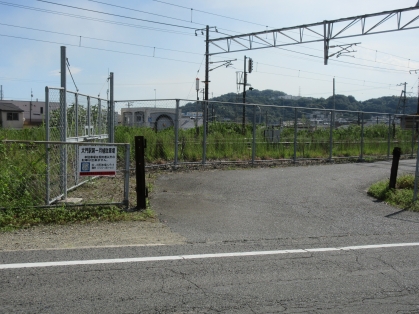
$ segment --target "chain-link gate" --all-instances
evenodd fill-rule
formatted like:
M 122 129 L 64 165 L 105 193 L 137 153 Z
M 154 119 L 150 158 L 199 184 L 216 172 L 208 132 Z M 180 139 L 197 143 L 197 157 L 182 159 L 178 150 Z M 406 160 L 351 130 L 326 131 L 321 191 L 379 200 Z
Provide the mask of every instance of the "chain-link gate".
M 126 144 L 84 142 L 80 143 L 45 141 L 19 141 L 5 140 L 0 143 L 0 152 L 3 161 L 0 166 L 2 177 L 2 186 L 8 188 L 0 193 L 0 208 L 36 206 L 47 206 L 62 201 L 66 201 L 77 199 L 76 203 L 93 205 L 102 204 L 123 206 L 127 208 L 129 206 L 130 145 Z M 96 165 L 103 160 L 98 152 L 109 147 L 116 147 L 114 163 L 116 167 L 113 176 L 101 177 L 101 173 L 83 173 L 81 168 L 82 160 L 78 160 L 79 153 L 84 147 L 95 148 L 96 152 L 89 155 L 89 161 Z M 64 146 L 67 153 L 66 173 L 62 172 L 61 158 L 60 153 Z M 64 192 L 64 182 L 67 188 Z

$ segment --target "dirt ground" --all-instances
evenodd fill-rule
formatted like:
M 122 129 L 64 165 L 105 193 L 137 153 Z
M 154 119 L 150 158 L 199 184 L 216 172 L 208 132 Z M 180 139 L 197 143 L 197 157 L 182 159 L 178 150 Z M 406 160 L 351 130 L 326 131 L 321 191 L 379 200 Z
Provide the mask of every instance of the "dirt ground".
M 176 244 L 184 243 L 185 239 L 179 235 L 171 232 L 169 228 L 160 222 L 140 221 L 123 221 L 114 223 L 106 222 L 100 222 L 80 224 L 39 226 L 10 232 L 4 232 L 0 233 L 0 251 L 28 250 L 47 249 L 65 249 L 89 247 L 132 246 Z

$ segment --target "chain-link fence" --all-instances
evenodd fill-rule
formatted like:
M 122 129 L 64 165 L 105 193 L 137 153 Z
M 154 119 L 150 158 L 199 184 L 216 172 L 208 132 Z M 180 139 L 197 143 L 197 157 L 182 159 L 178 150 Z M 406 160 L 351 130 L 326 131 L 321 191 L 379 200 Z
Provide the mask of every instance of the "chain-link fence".
M 146 160 L 148 166 L 165 165 L 175 165 L 189 163 L 223 163 L 245 162 L 255 163 L 271 161 L 325 160 L 354 159 L 358 160 L 389 158 L 394 147 L 401 147 L 404 156 L 413 156 L 417 147 L 417 137 L 416 116 L 405 116 L 382 113 L 336 110 L 321 108 L 278 106 L 225 102 L 185 100 L 150 100 L 134 101 L 116 101 L 115 110 L 120 113 L 116 130 L 116 142 L 132 142 L 135 135 L 143 135 L 147 141 Z
M 108 138 L 109 124 L 109 102 L 103 99 L 69 91 L 64 92 L 63 88 L 56 88 L 46 87 L 46 117 L 45 122 L 47 130 L 46 140 L 57 141 L 81 142 L 86 140 L 91 141 L 98 141 Z
M 266 162 L 296 162 L 304 160 L 332 161 L 343 158 L 357 160 L 389 158 L 394 147 L 400 147 L 404 156 L 414 157 L 417 147 L 418 135 L 417 116 L 312 108 L 224 102 L 169 99 L 115 101 L 115 117 L 111 113 L 109 101 L 72 92 L 65 92 L 60 88 L 46 88 L 46 125 L 44 142 L 3 143 L 1 148 L 4 159 L 2 176 L 3 184 L 1 207 L 18 205 L 15 200 L 22 198 L 34 206 L 47 205 L 69 197 L 80 197 L 86 203 L 129 204 L 129 164 L 134 165 L 134 148 L 130 151 L 125 144 L 108 143 L 110 132 L 114 131 L 115 143 L 129 143 L 133 148 L 135 136 L 143 135 L 148 143 L 145 152 L 146 167 L 175 166 L 182 164 L 246 163 L 255 164 Z M 86 145 L 118 146 L 118 169 L 115 176 L 92 180 L 80 175 L 79 163 L 80 148 Z M 116 128 L 112 130 L 110 121 L 115 121 Z
M 125 207 L 129 207 L 130 144 L 89 143 L 68 143 L 49 141 L 9 141 L 0 141 L 0 152 L 3 161 L 0 166 L 1 174 L 0 208 L 36 206 L 46 206 L 58 203 L 62 200 L 68 203 L 93 205 L 98 204 L 120 205 Z M 63 170 L 60 152 L 65 145 L 67 153 L 65 172 Z M 104 173 L 110 176 L 103 177 Z

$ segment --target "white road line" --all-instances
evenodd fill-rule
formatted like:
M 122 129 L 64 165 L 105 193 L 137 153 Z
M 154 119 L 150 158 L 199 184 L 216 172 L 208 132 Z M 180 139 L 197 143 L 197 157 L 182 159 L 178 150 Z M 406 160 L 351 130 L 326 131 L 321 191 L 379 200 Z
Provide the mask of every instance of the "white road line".
M 202 259 L 213 258 L 234 257 L 256 256 L 269 255 L 290 254 L 313 253 L 319 252 L 342 251 L 375 249 L 419 246 L 419 242 L 412 243 L 405 243 L 383 244 L 357 246 L 353 246 L 330 248 L 316 248 L 302 249 L 282 250 L 264 251 L 242 252 L 221 253 L 169 256 L 144 257 L 132 258 L 104 259 L 94 260 L 59 261 L 53 262 L 24 263 L 6 264 L 0 264 L 0 269 L 10 269 L 33 268 L 60 266 L 92 265 L 101 264 L 133 263 L 143 262 L 162 261 L 187 260 L 192 259 Z

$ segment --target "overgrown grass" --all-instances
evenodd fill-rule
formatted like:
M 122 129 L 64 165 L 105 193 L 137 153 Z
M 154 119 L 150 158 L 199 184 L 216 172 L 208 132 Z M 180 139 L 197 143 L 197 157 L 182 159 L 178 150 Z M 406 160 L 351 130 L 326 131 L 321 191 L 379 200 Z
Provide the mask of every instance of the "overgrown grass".
M 117 210 L 85 208 L 79 211 L 74 209 L 65 209 L 33 210 L 28 207 L 45 204 L 45 180 L 46 172 L 45 159 L 46 151 L 45 145 L 17 144 L 4 144 L 0 142 L 0 208 L 7 208 L 1 217 L 0 228 L 14 228 L 41 223 L 59 223 L 79 221 L 127 219 L 131 214 L 122 213 Z M 208 160 L 246 161 L 252 158 L 253 125 L 247 124 L 244 131 L 241 124 L 231 123 L 209 122 L 206 151 Z M 173 127 L 157 132 L 150 128 L 141 128 L 118 126 L 115 131 L 115 141 L 119 143 L 131 143 L 131 157 L 134 161 L 134 136 L 142 135 L 147 139 L 146 158 L 147 163 L 162 163 L 173 162 L 175 154 L 175 136 Z M 265 126 L 259 125 L 256 130 L 256 158 L 264 160 L 294 158 L 294 127 L 281 128 L 279 143 L 268 143 L 264 137 Z M 330 152 L 329 139 L 331 130 L 327 127 L 314 130 L 298 130 L 296 147 L 297 158 L 328 158 Z M 333 129 L 333 157 L 354 157 L 360 155 L 361 125 L 356 125 Z M 203 126 L 197 129 L 179 130 L 178 157 L 179 162 L 197 162 L 202 160 Z M 381 155 L 387 155 L 388 125 L 381 124 L 364 127 L 364 157 L 369 158 Z M 0 140 L 45 140 L 45 128 L 41 127 L 21 130 L 0 129 Z M 404 154 L 417 150 L 413 144 L 417 142 L 417 135 L 412 136 L 412 130 L 403 130 L 397 127 L 395 134 L 391 134 L 391 149 L 395 146 L 401 147 Z M 407 191 L 399 189 L 395 191 L 386 191 L 385 196 L 389 201 L 400 202 L 404 199 L 411 199 Z M 57 147 L 50 147 L 51 160 L 55 160 L 51 167 L 58 167 L 57 157 L 59 153 Z M 59 177 L 51 175 L 50 189 L 59 189 Z M 96 193 L 106 195 L 105 189 L 98 189 Z M 118 158 L 123 159 L 123 151 L 118 149 Z M 21 208 L 19 213 L 13 208 Z
M 83 222 L 84 223 L 99 221 L 107 221 L 111 222 L 122 221 L 143 221 L 154 218 L 153 212 L 149 209 L 139 212 L 125 212 L 114 206 L 102 207 L 65 207 L 43 208 L 32 208 L 8 209 L 0 211 L 0 231 L 11 231 L 16 229 L 32 227 L 32 226 L 52 224 L 63 224 Z
M 398 177 L 396 184 L 396 189 L 389 189 L 389 180 L 380 181 L 372 185 L 368 190 L 368 194 L 378 199 L 397 207 L 414 211 L 419 211 L 419 202 L 417 201 L 413 203 L 414 175 L 403 175 Z
M 45 180 L 45 146 L 36 146 L 20 144 L 4 144 L 0 143 L 0 208 L 26 207 L 31 206 L 38 205 L 44 201 L 45 191 L 45 184 L 41 184 L 42 180 Z
M 247 124 L 243 135 L 242 124 L 230 123 L 210 122 L 208 128 L 206 154 L 207 160 L 228 160 L 232 161 L 245 160 L 250 160 L 252 155 L 252 126 Z M 160 163 L 173 162 L 175 153 L 174 136 L 173 128 L 157 132 L 149 128 L 141 128 L 118 126 L 115 133 L 116 142 L 128 142 L 134 145 L 134 136 L 143 135 L 147 139 L 146 158 L 147 163 Z M 292 158 L 294 154 L 294 127 L 282 128 L 279 143 L 268 143 L 264 137 L 265 126 L 259 125 L 256 130 L 256 158 L 265 160 L 274 159 Z M 297 130 L 297 158 L 329 158 L 330 146 L 329 142 L 330 128 L 320 128 L 316 130 Z M 361 125 L 352 125 L 344 127 L 333 129 L 333 157 L 356 157 L 361 155 Z M 194 162 L 202 160 L 203 126 L 197 129 L 179 130 L 178 145 L 178 161 Z M 364 155 L 377 156 L 388 155 L 388 136 L 389 132 L 388 125 L 380 124 L 364 127 Z M 412 131 L 396 127 L 395 134 L 390 134 L 390 153 L 394 146 L 401 147 L 403 153 L 408 154 L 415 150 L 417 139 L 416 134 L 412 139 Z M 134 159 L 134 151 L 130 157 Z

